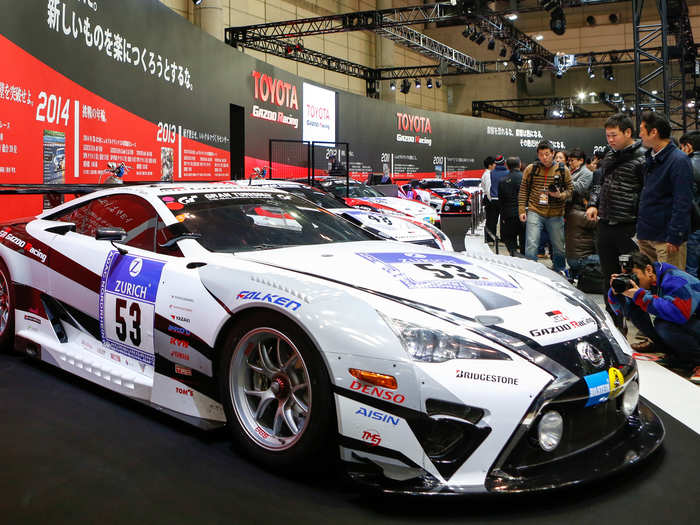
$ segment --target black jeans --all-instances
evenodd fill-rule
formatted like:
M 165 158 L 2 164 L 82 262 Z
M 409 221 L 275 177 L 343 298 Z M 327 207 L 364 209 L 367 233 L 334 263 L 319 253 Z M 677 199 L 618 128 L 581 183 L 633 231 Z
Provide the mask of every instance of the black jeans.
M 518 216 L 505 219 L 501 218 L 501 238 L 505 244 L 510 255 L 513 255 L 517 251 L 524 255 L 525 251 L 525 224 L 520 221 Z
M 620 255 L 630 253 L 638 250 L 638 246 L 632 239 L 636 232 L 636 223 L 627 223 L 611 225 L 601 220 L 598 222 L 596 236 L 596 245 L 600 261 L 601 269 L 604 276 L 604 281 L 602 293 L 605 297 L 610 286 L 611 274 L 621 273 L 620 265 L 618 260 Z M 606 302 L 606 308 L 613 318 L 617 318 L 614 313 Z
M 487 232 L 491 232 L 495 236 L 497 233 L 497 228 L 500 211 L 498 200 L 488 200 L 486 204 L 485 238 L 486 242 L 493 242 L 496 240 Z
M 631 305 L 629 312 L 631 320 L 640 331 L 654 342 L 659 348 L 675 358 L 679 366 L 693 367 L 700 365 L 700 320 L 694 315 L 686 324 L 678 324 L 667 321 L 657 316 L 653 324 L 649 314 L 635 305 Z

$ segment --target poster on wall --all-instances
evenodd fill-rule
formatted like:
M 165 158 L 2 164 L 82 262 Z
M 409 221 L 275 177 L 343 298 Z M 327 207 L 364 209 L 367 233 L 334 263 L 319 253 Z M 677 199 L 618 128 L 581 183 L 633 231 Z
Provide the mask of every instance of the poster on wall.
M 303 140 L 310 142 L 324 142 L 331 143 L 335 142 L 336 110 L 335 102 L 336 94 L 334 91 L 326 89 L 304 82 L 303 85 Z

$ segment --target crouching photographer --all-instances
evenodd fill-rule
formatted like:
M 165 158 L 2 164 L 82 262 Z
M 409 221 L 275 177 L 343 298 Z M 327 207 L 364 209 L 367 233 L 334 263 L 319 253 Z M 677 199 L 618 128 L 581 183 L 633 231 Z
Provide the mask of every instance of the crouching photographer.
M 689 379 L 695 383 L 700 383 L 700 318 L 698 318 L 698 307 L 700 303 L 700 280 L 668 263 L 652 262 L 646 255 L 638 252 L 629 255 L 619 256 L 623 274 L 612 274 L 610 282 L 611 287 L 608 292 L 608 302 L 617 315 L 623 315 L 631 320 L 639 330 L 653 341 L 658 351 L 666 353 L 670 365 L 679 368 L 687 368 L 693 370 Z M 653 323 L 650 314 L 656 316 Z

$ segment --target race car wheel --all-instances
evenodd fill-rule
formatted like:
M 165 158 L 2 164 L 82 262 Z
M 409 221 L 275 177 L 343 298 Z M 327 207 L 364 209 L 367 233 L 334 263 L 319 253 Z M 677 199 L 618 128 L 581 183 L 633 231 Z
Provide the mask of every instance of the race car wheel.
M 14 330 L 14 293 L 9 271 L 5 263 L 0 258 L 0 349 L 7 351 L 11 350 L 13 346 Z
M 230 431 L 234 438 L 253 459 L 273 468 L 294 469 L 298 471 L 317 471 L 328 465 L 324 453 L 331 449 L 332 439 L 328 439 L 334 412 L 328 375 L 318 353 L 306 336 L 294 323 L 273 313 L 258 312 L 238 323 L 228 336 L 222 351 L 219 373 L 222 397 Z

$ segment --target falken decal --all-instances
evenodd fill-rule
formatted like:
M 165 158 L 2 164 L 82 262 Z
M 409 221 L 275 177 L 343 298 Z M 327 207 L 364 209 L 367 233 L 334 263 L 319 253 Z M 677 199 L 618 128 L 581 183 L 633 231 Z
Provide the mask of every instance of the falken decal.
M 250 300 L 264 302 L 277 305 L 290 310 L 295 311 L 301 307 L 301 303 L 280 295 L 256 291 L 251 291 L 243 290 L 238 293 L 236 299 L 239 300 Z

